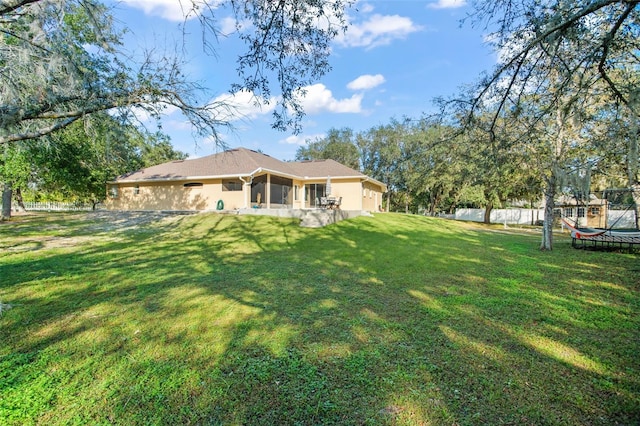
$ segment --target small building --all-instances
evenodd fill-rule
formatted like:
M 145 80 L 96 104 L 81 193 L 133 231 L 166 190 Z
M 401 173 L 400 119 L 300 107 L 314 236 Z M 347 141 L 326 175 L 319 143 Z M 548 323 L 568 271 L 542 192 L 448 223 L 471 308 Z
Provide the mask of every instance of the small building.
M 105 204 L 108 209 L 119 210 L 167 210 L 172 211 L 236 210 L 250 208 L 283 209 L 309 209 L 320 208 L 323 200 L 329 196 L 341 210 L 377 211 L 386 188 L 384 184 L 333 160 L 323 160 L 284 162 L 259 152 L 243 148 L 236 148 L 202 158 L 173 161 L 143 169 L 120 176 L 107 184 L 107 197 Z
M 562 196 L 555 202 L 555 207 L 562 217 L 575 224 L 580 227 L 599 228 L 607 228 L 607 201 L 599 198 L 591 194 L 587 203 L 581 202 L 572 197 L 566 196 Z

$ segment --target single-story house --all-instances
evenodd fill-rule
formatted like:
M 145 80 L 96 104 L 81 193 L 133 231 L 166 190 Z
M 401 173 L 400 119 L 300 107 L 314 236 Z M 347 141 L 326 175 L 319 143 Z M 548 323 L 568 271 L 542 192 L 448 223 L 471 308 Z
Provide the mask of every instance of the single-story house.
M 307 209 L 320 208 L 320 198 L 330 196 L 338 200 L 341 210 L 377 211 L 382 201 L 382 195 L 386 190 L 386 185 L 334 160 L 323 160 L 284 162 L 259 152 L 243 148 L 236 148 L 202 158 L 174 161 L 150 167 L 123 175 L 108 183 L 106 208 L 116 210 L 230 210 L 252 208 L 281 209 Z

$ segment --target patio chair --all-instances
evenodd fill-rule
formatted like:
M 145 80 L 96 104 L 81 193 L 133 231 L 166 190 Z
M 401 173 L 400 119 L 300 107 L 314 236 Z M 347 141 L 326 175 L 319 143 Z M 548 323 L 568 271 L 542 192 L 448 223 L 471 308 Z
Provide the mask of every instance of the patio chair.
M 320 197 L 320 207 L 324 209 L 325 208 L 326 208 L 328 203 L 327 202 L 327 197 Z
M 340 209 L 342 198 L 343 197 L 339 197 L 336 201 L 335 203 L 335 207 L 336 209 Z

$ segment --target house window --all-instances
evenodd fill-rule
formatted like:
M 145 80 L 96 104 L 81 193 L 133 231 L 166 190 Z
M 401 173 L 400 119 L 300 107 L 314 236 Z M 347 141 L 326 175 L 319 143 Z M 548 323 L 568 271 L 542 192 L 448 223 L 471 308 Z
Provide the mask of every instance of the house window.
M 299 187 L 300 186 L 296 185 L 294 187 L 294 201 L 299 201 Z
M 570 208 L 564 208 L 564 217 L 573 217 L 573 208 L 569 207 Z
M 223 180 L 222 183 L 222 190 L 225 191 L 242 191 L 242 182 L 239 180 Z
M 600 214 L 600 208 L 598 207 L 591 207 L 590 210 L 590 214 L 594 216 L 596 216 Z
M 133 191 L 134 195 L 139 195 L 140 191 L 139 185 L 135 185 Z
M 110 197 L 111 198 L 115 199 L 118 198 L 119 194 L 119 187 L 116 185 L 111 185 L 108 192 Z
M 183 187 L 188 189 L 189 188 L 198 188 L 203 187 L 203 183 L 197 182 L 191 182 L 183 184 Z
M 577 210 L 577 217 L 581 218 L 585 217 L 585 208 L 583 207 L 578 207 Z

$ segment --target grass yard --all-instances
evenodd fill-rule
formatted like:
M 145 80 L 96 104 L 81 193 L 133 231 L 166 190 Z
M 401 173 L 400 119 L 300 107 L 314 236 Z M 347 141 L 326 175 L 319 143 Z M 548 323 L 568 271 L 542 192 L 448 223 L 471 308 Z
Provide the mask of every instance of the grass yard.
M 283 424 L 396 425 L 627 425 L 640 424 L 640 255 L 572 250 L 568 237 L 556 236 L 554 252 L 538 252 L 539 234 L 414 216 L 383 214 L 346 221 L 321 229 L 300 228 L 296 221 L 265 217 L 206 214 L 171 217 L 135 226 L 104 214 L 33 214 L 0 225 L 0 424 L 41 424 L 164 424 L 279 425 Z

